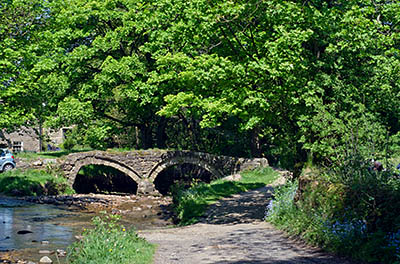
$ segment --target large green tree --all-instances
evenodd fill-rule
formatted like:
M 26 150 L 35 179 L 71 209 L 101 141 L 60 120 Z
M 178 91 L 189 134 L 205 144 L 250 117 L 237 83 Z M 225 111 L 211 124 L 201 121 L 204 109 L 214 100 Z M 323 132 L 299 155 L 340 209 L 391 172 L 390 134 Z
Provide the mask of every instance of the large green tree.
M 284 165 L 290 166 L 309 157 L 330 161 L 339 149 L 345 149 L 346 141 L 356 136 L 365 142 L 375 138 L 378 145 L 382 145 L 382 135 L 396 135 L 399 130 L 399 22 L 400 7 L 395 1 L 365 0 L 298 1 L 268 0 L 235 1 L 181 0 L 119 0 L 91 1 L 75 0 L 38 2 L 30 8 L 23 7 L 24 1 L 10 1 L 0 9 L 6 18 L 7 12 L 17 14 L 17 10 L 29 11 L 30 16 L 17 15 L 27 25 L 36 25 L 27 31 L 29 36 L 10 36 L 7 20 L 2 21 L 2 75 L 2 112 L 9 113 L 15 108 L 19 117 L 46 116 L 48 125 L 75 125 L 87 142 L 92 142 L 95 147 L 105 147 L 114 142 L 139 147 L 174 147 L 237 155 L 278 157 Z M 32 95 L 32 100 L 26 100 L 26 94 Z M 22 35 L 23 30 L 15 30 L 18 34 Z
M 332 159 L 340 150 L 344 150 L 351 137 L 360 138 L 360 145 L 371 141 L 382 151 L 383 142 L 382 137 L 387 129 L 390 135 L 399 132 L 399 122 L 398 51 L 399 5 L 395 2 L 379 1 L 237 1 L 215 3 L 207 8 L 206 14 L 214 12 L 210 34 L 197 54 L 185 54 L 175 53 L 180 63 L 178 76 L 182 81 L 182 91 L 189 91 L 165 97 L 167 104 L 160 113 L 168 115 L 176 114 L 190 107 L 202 112 L 202 126 L 217 126 L 232 115 L 237 117 L 240 129 L 250 132 L 253 156 L 271 149 L 260 149 L 261 145 L 276 148 L 282 157 L 286 152 L 289 164 L 306 158 L 306 151 L 319 159 Z M 188 49 L 196 52 L 196 45 Z M 173 67 L 170 72 L 176 72 L 177 67 Z M 203 51 L 212 49 L 209 55 Z M 207 42 L 215 39 L 217 44 Z M 195 30 L 188 30 L 192 35 Z

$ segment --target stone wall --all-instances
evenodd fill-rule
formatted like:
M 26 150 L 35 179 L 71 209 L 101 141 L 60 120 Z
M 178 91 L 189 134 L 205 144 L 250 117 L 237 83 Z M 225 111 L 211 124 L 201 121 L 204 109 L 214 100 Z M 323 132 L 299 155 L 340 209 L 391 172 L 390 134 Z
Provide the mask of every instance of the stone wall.
M 14 152 L 24 151 L 33 152 L 39 152 L 39 137 L 36 130 L 30 127 L 21 127 L 20 129 L 12 133 L 8 133 L 4 130 L 0 131 L 0 145 L 8 148 Z M 63 143 L 65 137 L 65 133 L 69 128 L 64 128 L 57 130 L 43 129 L 43 133 L 44 143 L 43 147 L 47 150 L 47 144 L 49 144 L 53 147 L 57 147 Z
M 143 193 L 150 193 L 155 192 L 154 181 L 160 172 L 167 168 L 175 165 L 188 163 L 202 167 L 211 173 L 215 179 L 238 173 L 244 170 L 252 169 L 258 167 L 264 167 L 268 166 L 268 162 L 265 158 L 253 159 L 248 159 L 224 156 L 220 156 L 204 153 L 185 151 L 151 150 L 144 151 L 117 152 L 107 151 L 97 151 L 69 154 L 63 161 L 61 167 L 72 186 L 79 171 L 83 167 L 91 164 L 108 166 L 113 167 L 123 172 L 138 183 L 138 192 Z
M 39 143 L 38 136 L 33 128 L 26 128 L 24 127 L 17 131 L 10 133 L 5 132 L 5 131 L 2 133 L 5 140 L 0 140 L 0 144 L 4 145 L 5 146 L 14 152 L 25 151 L 30 151 L 35 152 L 39 151 Z

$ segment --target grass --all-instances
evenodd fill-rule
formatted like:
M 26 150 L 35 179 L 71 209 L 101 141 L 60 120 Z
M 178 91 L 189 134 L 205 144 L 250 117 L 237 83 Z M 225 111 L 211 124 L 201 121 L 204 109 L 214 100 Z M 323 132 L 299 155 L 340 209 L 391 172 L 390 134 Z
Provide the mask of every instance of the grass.
M 18 169 L 14 169 L 0 174 L 0 192 L 6 195 L 15 196 L 27 196 L 50 195 L 54 195 L 62 193 L 69 193 L 74 192 L 68 186 L 67 181 L 65 178 L 59 175 L 54 172 L 50 173 L 43 170 L 35 170 L 31 169 L 23 171 Z
M 93 149 L 87 148 L 75 148 L 77 149 L 67 150 L 54 151 L 38 152 L 39 153 L 33 152 L 22 152 L 14 153 L 14 157 L 29 160 L 34 160 L 39 158 L 50 159 L 54 159 L 62 157 L 72 153 L 91 151 Z
M 64 156 L 66 156 L 72 153 L 86 152 L 96 150 L 88 147 L 76 147 L 71 150 L 66 150 L 62 149 L 58 151 L 54 151 L 32 152 L 20 152 L 14 153 L 14 157 L 29 160 L 35 160 L 40 158 L 45 159 L 53 159 L 60 158 Z M 120 153 L 132 151 L 142 151 L 132 148 L 110 148 L 106 150 L 103 150 L 112 153 Z M 151 149 L 154 150 L 159 150 L 157 149 Z
M 67 259 L 69 264 L 79 264 L 83 263 L 90 264 L 106 263 L 111 264 L 148 264 L 153 263 L 153 257 L 155 250 L 155 246 L 149 243 L 142 238 L 138 237 L 137 233 L 132 229 L 128 230 L 118 223 L 119 217 L 118 215 L 105 215 L 93 218 L 94 229 L 84 230 L 83 235 L 83 239 L 71 245 L 68 250 L 68 255 Z
M 271 183 L 278 178 L 278 173 L 269 167 L 252 171 L 243 172 L 241 175 L 242 176 L 240 181 L 229 181 L 221 179 L 213 181 L 208 184 L 204 183 L 194 184 L 190 189 L 183 189 L 178 186 L 172 190 L 174 201 L 174 207 L 180 225 L 189 225 L 197 222 L 199 218 L 204 214 L 209 205 L 224 197 L 227 197 L 235 194 L 264 186 Z

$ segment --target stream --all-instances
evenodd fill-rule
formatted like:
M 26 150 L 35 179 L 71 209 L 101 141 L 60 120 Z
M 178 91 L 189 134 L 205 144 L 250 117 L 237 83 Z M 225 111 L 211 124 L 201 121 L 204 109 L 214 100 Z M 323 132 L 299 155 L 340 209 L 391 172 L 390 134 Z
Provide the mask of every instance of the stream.
M 42 256 L 47 255 L 55 261 L 57 250 L 63 252 L 67 251 L 68 246 L 77 240 L 83 229 L 91 227 L 91 219 L 102 211 L 106 211 L 110 213 L 117 213 L 122 216 L 121 223 L 128 228 L 134 228 L 138 230 L 157 228 L 172 224 L 171 216 L 166 209 L 171 200 L 167 197 L 144 197 L 112 195 L 91 195 L 74 195 L 74 204 L 49 204 L 33 203 L 22 200 L 0 196 L 0 262 L 5 260 L 10 261 L 4 263 L 16 263 L 20 260 L 31 261 L 37 264 Z M 58 263 L 66 263 L 65 257 L 60 257 Z M 80 202 L 85 200 L 85 206 Z

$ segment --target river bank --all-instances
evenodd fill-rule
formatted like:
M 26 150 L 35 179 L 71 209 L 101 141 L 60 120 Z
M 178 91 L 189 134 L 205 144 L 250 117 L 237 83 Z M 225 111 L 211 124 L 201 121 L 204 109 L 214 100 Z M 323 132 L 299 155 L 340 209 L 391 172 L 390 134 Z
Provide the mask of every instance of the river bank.
M 164 228 L 173 224 L 173 219 L 170 208 L 171 197 L 152 197 L 129 195 L 80 194 L 77 195 L 49 196 L 14 198 L 2 197 L 6 200 L 0 208 L 0 214 L 2 230 L 0 241 L 0 263 L 38 263 L 41 257 L 46 255 L 53 259 L 59 258 L 60 263 L 65 263 L 65 258 L 63 253 L 71 243 L 77 240 L 83 229 L 91 227 L 91 219 L 104 210 L 108 213 L 121 215 L 121 224 L 127 227 L 131 227 L 137 230 L 144 229 Z M 61 238 L 53 232 L 62 232 Z M 57 251 L 62 253 L 56 255 Z M 60 244 L 60 240 L 65 241 Z

